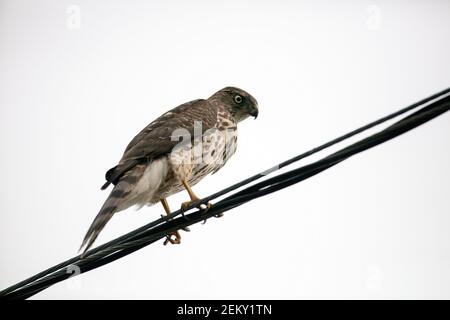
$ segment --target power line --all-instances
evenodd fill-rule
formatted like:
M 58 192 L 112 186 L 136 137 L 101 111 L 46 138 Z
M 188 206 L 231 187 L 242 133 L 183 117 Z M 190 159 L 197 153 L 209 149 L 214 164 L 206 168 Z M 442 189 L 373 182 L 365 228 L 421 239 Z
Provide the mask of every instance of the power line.
M 223 196 L 229 195 L 217 202 L 208 210 L 196 210 L 188 214 L 178 210 L 167 216 L 158 219 L 121 237 L 99 246 L 87 252 L 83 258 L 77 256 L 50 268 L 12 286 L 0 292 L 0 297 L 11 299 L 26 299 L 56 283 L 65 280 L 72 275 L 67 271 L 69 266 L 78 268 L 83 273 L 114 261 L 163 238 L 172 232 L 210 218 L 255 199 L 280 190 L 311 177 L 357 154 L 394 138 L 442 114 L 450 109 L 450 88 L 440 92 L 389 115 L 368 124 L 286 161 L 280 164 L 222 190 L 191 205 L 187 211 L 194 209 L 200 205 Z M 395 118 L 420 107 L 420 109 L 382 130 L 310 164 L 289 171 L 264 180 L 231 194 L 230 193 L 289 165 L 385 122 Z

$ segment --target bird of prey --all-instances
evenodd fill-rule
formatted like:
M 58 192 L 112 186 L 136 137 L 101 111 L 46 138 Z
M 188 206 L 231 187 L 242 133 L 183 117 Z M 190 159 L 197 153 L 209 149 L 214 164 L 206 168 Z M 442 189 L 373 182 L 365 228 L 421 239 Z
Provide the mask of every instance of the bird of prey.
M 85 248 L 83 254 L 90 248 L 103 228 L 115 213 L 133 206 L 140 208 L 145 205 L 152 205 L 160 201 L 167 215 L 171 212 L 166 198 L 185 189 L 190 197 L 190 201 L 184 202 L 181 208 L 186 208 L 191 203 L 199 199 L 190 188 L 209 174 L 217 172 L 236 151 L 237 135 L 237 124 L 250 116 L 258 117 L 258 105 L 256 99 L 244 90 L 234 87 L 227 87 L 215 93 L 207 99 L 194 100 L 183 104 L 165 113 L 151 123 L 133 138 L 126 148 L 122 157 L 118 164 L 106 172 L 106 181 L 101 190 L 113 183 L 114 187 L 87 232 L 80 248 Z M 165 243 L 179 244 L 181 239 L 178 231 L 167 237 Z

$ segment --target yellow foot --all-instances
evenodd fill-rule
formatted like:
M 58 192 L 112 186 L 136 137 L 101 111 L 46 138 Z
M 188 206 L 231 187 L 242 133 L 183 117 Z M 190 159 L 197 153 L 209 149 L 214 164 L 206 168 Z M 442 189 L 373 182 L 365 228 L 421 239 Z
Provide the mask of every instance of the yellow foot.
M 213 204 L 209 202 L 208 202 L 206 206 L 206 208 L 205 208 L 203 213 L 206 213 L 212 206 L 213 208 Z M 214 216 L 216 218 L 220 218 L 224 216 L 224 213 L 219 213 Z M 207 220 L 205 219 L 202 224 L 205 224 Z
M 201 199 L 194 199 L 196 200 L 187 201 L 182 203 L 181 208 L 182 211 L 186 211 L 191 204 Z M 199 208 L 200 209 L 205 210 L 205 213 L 210 207 L 211 209 L 212 205 L 209 201 L 205 206 L 205 204 L 201 204 Z
M 181 237 L 178 231 L 172 233 L 167 236 L 165 242 L 164 240 L 164 245 L 166 245 L 170 242 L 172 244 L 180 244 L 181 242 Z

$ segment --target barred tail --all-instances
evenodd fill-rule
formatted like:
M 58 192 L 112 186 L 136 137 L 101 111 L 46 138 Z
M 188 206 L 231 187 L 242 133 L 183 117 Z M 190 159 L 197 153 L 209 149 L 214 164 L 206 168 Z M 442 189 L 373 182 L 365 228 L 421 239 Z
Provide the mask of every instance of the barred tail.
M 82 255 L 91 247 L 101 231 L 116 212 L 124 210 L 133 205 L 137 204 L 139 197 L 142 192 L 148 192 L 156 190 L 167 173 L 167 159 L 150 162 L 152 164 L 146 164 L 138 165 L 128 171 L 122 176 L 113 189 L 88 230 L 80 247 L 80 251 L 84 248 Z M 145 173 L 144 185 L 140 185 L 140 181 Z
M 128 200 L 128 196 L 139 176 L 143 172 L 137 171 L 123 178 L 113 189 L 88 230 L 80 247 L 80 251 L 84 248 L 82 255 L 90 248 L 102 230 L 116 212 L 124 210 L 131 205 Z
M 105 203 L 92 223 L 86 234 L 82 243 L 79 250 L 81 251 L 84 246 L 83 255 L 91 247 L 101 231 L 112 217 L 117 210 L 117 206 L 112 200 L 116 201 L 120 200 L 109 196 Z

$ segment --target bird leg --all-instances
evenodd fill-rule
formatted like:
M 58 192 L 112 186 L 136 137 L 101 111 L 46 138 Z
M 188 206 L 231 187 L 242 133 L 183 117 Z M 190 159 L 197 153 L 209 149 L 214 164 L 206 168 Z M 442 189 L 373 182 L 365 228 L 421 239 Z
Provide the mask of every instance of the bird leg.
M 182 180 L 183 185 L 187 191 L 190 197 L 191 201 L 183 202 L 181 208 L 182 211 L 186 211 L 190 204 L 191 204 L 196 201 L 200 200 L 195 194 L 186 180 Z M 206 213 L 208 209 L 212 207 L 212 205 L 209 201 L 206 205 L 202 204 L 199 208 L 204 210 L 204 213 Z M 223 217 L 223 213 L 219 213 L 214 217 L 218 218 Z M 204 225 L 206 222 L 206 218 L 203 223 Z
M 167 243 L 176 244 L 180 244 L 181 240 L 181 236 L 178 231 L 176 231 L 168 235 L 167 236 L 165 242 L 164 240 L 164 245 L 167 245 Z M 166 198 L 162 198 L 164 199 L 161 199 L 161 203 L 166 213 L 166 215 L 169 215 L 171 212 L 167 201 Z M 182 230 L 188 231 L 190 230 L 186 228 Z
M 188 193 L 191 200 L 189 201 L 183 202 L 181 206 L 182 211 L 186 211 L 189 206 L 190 205 L 194 202 L 201 200 L 195 194 L 186 180 L 182 180 L 182 183 Z M 199 208 L 206 210 L 209 209 L 212 205 L 212 204 L 208 202 L 209 203 L 205 206 L 206 205 L 201 205 L 204 206 Z

